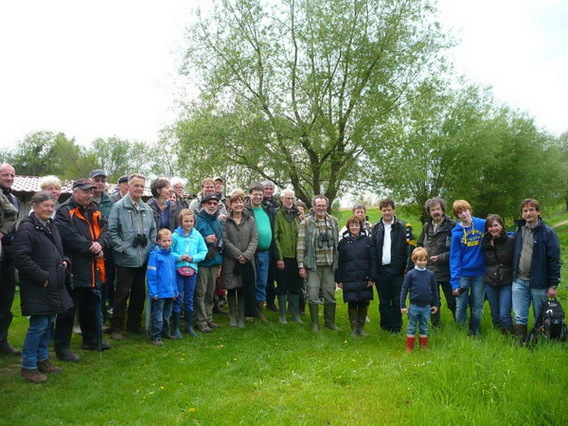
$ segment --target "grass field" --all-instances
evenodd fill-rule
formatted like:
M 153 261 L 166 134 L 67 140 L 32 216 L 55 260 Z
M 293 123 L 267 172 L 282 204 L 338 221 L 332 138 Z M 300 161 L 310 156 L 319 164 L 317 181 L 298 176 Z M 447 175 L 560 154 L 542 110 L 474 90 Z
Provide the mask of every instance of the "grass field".
M 267 313 L 272 324 L 248 323 L 245 330 L 228 328 L 226 316 L 215 317 L 224 326 L 208 336 L 165 343 L 163 348 L 155 347 L 142 337 L 130 335 L 102 354 L 79 350 L 80 336 L 73 336 L 73 345 L 82 358 L 80 364 L 61 364 L 65 372 L 51 376 L 45 385 L 32 385 L 19 376 L 19 359 L 0 356 L 0 424 L 200 424 L 399 424 L 562 425 L 568 423 L 568 353 L 566 344 L 541 344 L 533 349 L 515 347 L 512 340 L 490 329 L 489 307 L 485 305 L 481 339 L 470 339 L 451 322 L 447 311 L 443 309 L 444 328 L 431 332 L 429 351 L 404 352 L 404 335 L 395 336 L 379 331 L 377 305 L 375 300 L 370 307 L 371 322 L 366 328 L 370 336 L 364 340 L 349 337 L 346 306 L 339 302 L 337 318 L 341 331 L 312 333 L 307 323 L 282 325 L 277 323 L 277 314 Z M 13 345 L 21 347 L 28 321 L 17 313 L 11 332 Z M 568 225 L 557 228 L 563 248 L 563 261 L 568 255 Z M 560 300 L 566 300 L 566 291 L 561 288 Z

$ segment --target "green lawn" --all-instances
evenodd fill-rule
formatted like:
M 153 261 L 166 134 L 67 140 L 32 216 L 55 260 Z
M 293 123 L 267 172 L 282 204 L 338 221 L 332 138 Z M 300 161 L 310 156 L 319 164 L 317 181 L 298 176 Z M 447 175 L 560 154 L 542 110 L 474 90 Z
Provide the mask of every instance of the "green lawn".
M 268 313 L 271 324 L 251 323 L 243 330 L 229 328 L 225 316 L 215 318 L 224 326 L 213 334 L 166 343 L 162 348 L 155 347 L 142 337 L 129 335 L 101 355 L 79 350 L 80 336 L 74 336 L 73 345 L 83 358 L 79 364 L 63 364 L 64 373 L 50 376 L 46 385 L 32 385 L 19 376 L 19 360 L 14 357 L 0 356 L 0 424 L 14 425 L 35 424 L 291 424 L 478 424 L 483 425 L 568 424 L 568 353 L 566 344 L 542 344 L 533 349 L 521 348 L 491 329 L 488 305 L 484 311 L 482 339 L 470 339 L 452 324 L 445 309 L 443 313 L 444 327 L 431 333 L 429 350 L 405 354 L 404 335 L 395 336 L 379 331 L 377 305 L 375 300 L 370 309 L 371 323 L 367 325 L 368 339 L 354 339 L 349 336 L 346 307 L 340 302 L 337 322 L 343 331 L 311 333 L 308 323 L 279 325 L 276 314 Z M 17 313 L 11 332 L 13 345 L 21 347 L 28 321 Z M 568 229 L 566 225 L 557 229 L 564 247 L 568 247 Z M 567 291 L 561 290 L 561 300 L 566 300 Z M 568 255 L 568 249 L 563 249 L 563 260 Z

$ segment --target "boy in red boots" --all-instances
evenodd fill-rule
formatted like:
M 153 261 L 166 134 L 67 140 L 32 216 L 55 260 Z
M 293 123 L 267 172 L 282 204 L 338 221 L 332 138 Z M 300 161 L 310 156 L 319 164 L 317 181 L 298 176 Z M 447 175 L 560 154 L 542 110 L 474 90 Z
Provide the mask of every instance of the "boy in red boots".
M 406 274 L 402 287 L 400 299 L 401 313 L 404 314 L 408 313 L 409 321 L 407 329 L 406 344 L 406 352 L 411 352 L 414 348 L 415 335 L 418 324 L 420 344 L 423 349 L 427 348 L 428 336 L 428 326 L 431 314 L 437 313 L 439 300 L 438 286 L 434 274 L 426 268 L 428 260 L 428 253 L 426 249 L 420 247 L 413 250 L 412 257 L 415 267 Z M 406 299 L 408 292 L 410 300 L 410 307 L 406 308 Z

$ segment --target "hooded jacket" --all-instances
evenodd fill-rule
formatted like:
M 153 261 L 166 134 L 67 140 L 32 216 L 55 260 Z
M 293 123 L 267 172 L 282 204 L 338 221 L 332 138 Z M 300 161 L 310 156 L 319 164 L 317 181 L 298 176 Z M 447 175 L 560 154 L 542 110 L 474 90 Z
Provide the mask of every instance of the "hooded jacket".
M 171 250 L 176 260 L 175 269 L 182 267 L 192 267 L 197 273 L 198 269 L 198 263 L 204 260 L 208 251 L 207 246 L 201 234 L 193 227 L 188 235 L 180 225 L 173 233 Z M 186 254 L 192 257 L 192 263 L 181 259 L 181 257 Z
M 450 253 L 450 269 L 452 290 L 460 288 L 459 281 L 461 277 L 468 277 L 483 276 L 485 273 L 485 261 L 483 253 L 481 249 L 481 243 L 485 229 L 485 220 L 476 217 L 472 217 L 472 226 L 463 227 L 459 221 L 452 230 Z
M 170 250 L 165 250 L 158 246 L 154 250 L 150 252 L 147 269 L 147 278 L 148 296 L 150 299 L 159 298 L 157 299 L 173 298 L 178 295 L 176 271 L 175 266 L 175 257 Z

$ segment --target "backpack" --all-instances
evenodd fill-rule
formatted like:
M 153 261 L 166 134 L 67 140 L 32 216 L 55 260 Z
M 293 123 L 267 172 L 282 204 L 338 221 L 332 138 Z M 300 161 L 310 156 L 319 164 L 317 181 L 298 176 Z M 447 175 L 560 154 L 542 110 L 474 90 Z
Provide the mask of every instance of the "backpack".
M 530 343 L 537 338 L 537 334 L 540 334 L 544 339 L 551 340 L 566 341 L 568 333 L 564 311 L 559 301 L 556 298 L 545 301 L 543 305 L 539 316 L 532 331 L 527 339 L 527 343 Z

